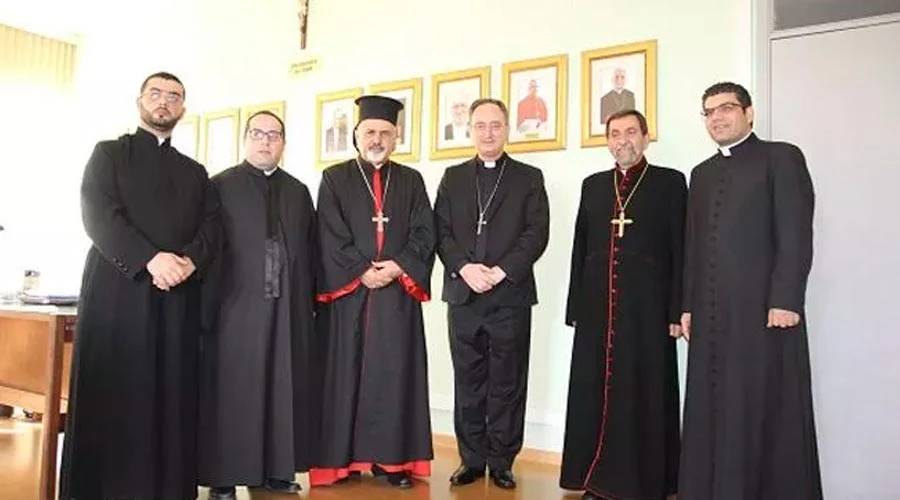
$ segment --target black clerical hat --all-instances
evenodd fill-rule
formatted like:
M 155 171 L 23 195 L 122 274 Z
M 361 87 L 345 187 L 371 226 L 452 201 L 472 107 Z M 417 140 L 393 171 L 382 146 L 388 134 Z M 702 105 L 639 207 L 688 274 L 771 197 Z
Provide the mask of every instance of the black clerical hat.
M 359 108 L 359 122 L 368 119 L 380 119 L 388 121 L 395 125 L 397 124 L 399 113 L 403 108 L 403 103 L 395 99 L 389 97 L 377 95 L 368 95 L 359 97 L 355 101 Z

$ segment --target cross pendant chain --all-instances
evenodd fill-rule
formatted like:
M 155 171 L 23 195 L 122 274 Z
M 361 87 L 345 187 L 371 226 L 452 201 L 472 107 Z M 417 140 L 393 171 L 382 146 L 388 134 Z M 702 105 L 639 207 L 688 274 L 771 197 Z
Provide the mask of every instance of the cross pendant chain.
M 625 225 L 634 223 L 634 220 L 625 218 L 624 210 L 620 210 L 618 218 L 611 219 L 611 224 L 617 227 L 617 236 L 620 238 L 624 236 Z
M 384 224 L 389 222 L 389 218 L 384 216 L 383 212 L 379 211 L 377 216 L 371 218 L 371 220 L 377 224 L 377 232 L 384 232 Z
M 477 205 L 479 216 L 476 226 L 476 235 L 480 236 L 482 232 L 482 227 L 487 224 L 487 222 L 484 217 L 492 202 L 499 186 L 501 180 L 505 171 L 506 160 L 504 159 L 499 168 L 500 168 L 499 174 L 491 193 L 485 205 L 482 207 L 481 192 L 478 180 L 477 173 L 476 171 L 476 191 Z

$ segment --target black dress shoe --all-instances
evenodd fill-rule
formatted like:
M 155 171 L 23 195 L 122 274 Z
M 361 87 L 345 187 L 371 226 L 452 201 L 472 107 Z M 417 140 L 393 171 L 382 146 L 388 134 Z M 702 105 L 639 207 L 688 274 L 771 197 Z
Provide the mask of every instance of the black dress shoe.
M 209 500 L 236 500 L 236 491 L 234 487 L 214 487 L 209 489 L 209 494 L 208 496 Z
M 602 500 L 597 496 L 590 492 L 586 491 L 585 492 L 582 497 L 581 500 Z
M 483 468 L 479 469 L 467 466 L 468 465 L 461 465 L 452 475 L 449 482 L 453 485 L 463 485 L 470 484 L 485 476 L 485 472 Z
M 513 475 L 510 470 L 502 470 L 498 471 L 490 470 L 490 476 L 493 481 L 495 485 L 503 489 L 512 489 L 516 487 L 516 483 Z
M 295 482 L 272 478 L 266 480 L 264 485 L 267 490 L 272 492 L 288 494 L 293 494 L 302 490 L 301 486 Z
M 409 473 L 405 471 L 399 472 L 388 472 L 376 464 L 372 466 L 372 472 L 375 477 L 386 477 L 388 482 L 391 486 L 403 489 L 412 487 L 413 483 Z

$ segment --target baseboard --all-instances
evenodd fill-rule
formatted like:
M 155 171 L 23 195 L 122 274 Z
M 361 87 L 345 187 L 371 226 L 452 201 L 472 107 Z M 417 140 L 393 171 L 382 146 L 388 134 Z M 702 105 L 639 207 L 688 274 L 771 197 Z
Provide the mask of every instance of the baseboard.
M 525 447 L 521 451 L 516 460 L 536 464 L 547 465 L 557 467 L 561 465 L 561 454 L 559 453 Z M 435 433 L 433 435 L 433 443 L 436 448 L 457 450 L 457 443 L 456 438 L 452 435 Z

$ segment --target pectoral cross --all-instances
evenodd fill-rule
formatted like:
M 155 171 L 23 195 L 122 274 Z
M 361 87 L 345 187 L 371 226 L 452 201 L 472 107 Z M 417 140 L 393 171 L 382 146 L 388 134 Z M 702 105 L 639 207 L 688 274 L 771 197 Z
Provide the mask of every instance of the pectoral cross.
M 617 231 L 617 236 L 621 238 L 624 234 L 625 225 L 634 223 L 632 219 L 626 219 L 625 217 L 624 210 L 620 210 L 618 218 L 611 219 L 611 224 L 618 226 Z
M 383 212 L 379 211 L 377 216 L 371 218 L 372 222 L 377 223 L 377 232 L 384 232 L 384 223 L 389 222 L 389 218 L 383 216 Z
M 479 214 L 479 219 L 477 223 L 477 235 L 481 235 L 482 230 L 482 226 L 486 225 L 487 223 L 484 219 L 484 214 Z

